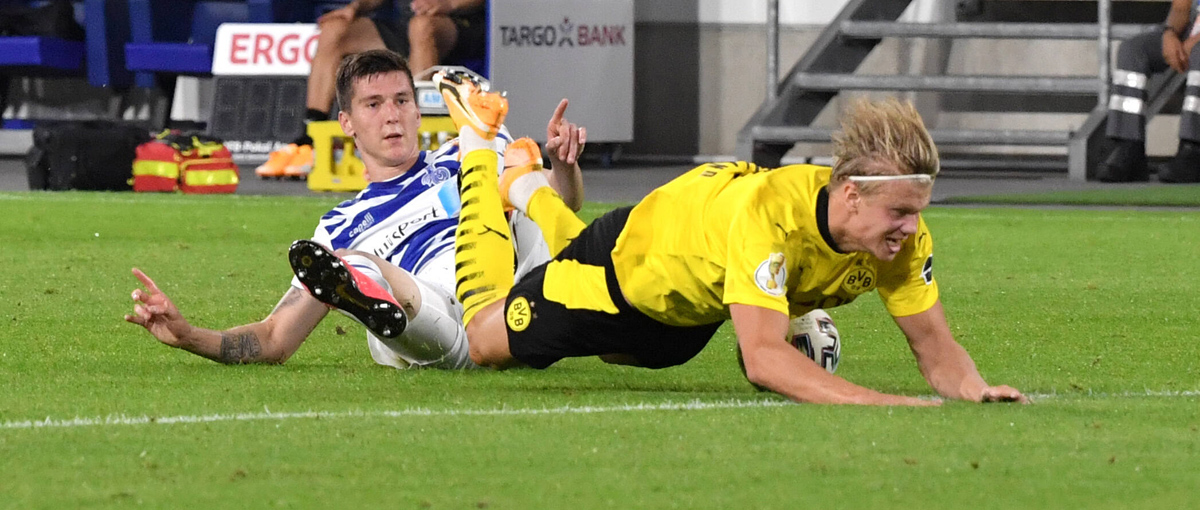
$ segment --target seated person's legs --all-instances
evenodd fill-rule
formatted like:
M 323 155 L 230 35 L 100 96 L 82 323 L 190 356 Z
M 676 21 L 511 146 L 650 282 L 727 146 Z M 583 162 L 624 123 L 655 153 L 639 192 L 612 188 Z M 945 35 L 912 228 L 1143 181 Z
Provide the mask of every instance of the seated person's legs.
M 1185 89 L 1185 96 L 1180 114 L 1179 132 L 1180 136 L 1179 145 L 1175 157 L 1158 171 L 1159 181 L 1177 183 L 1191 183 L 1200 182 L 1200 72 L 1200 43 L 1192 47 L 1189 57 L 1189 71 Z
M 438 2 L 422 1 L 413 2 L 414 14 L 408 24 L 409 60 L 411 69 L 418 73 L 448 60 L 454 61 L 464 59 L 481 57 L 485 53 L 487 24 L 486 12 L 483 0 L 472 0 L 450 12 L 445 5 L 434 7 Z
M 414 16 L 409 22 L 408 29 L 408 37 L 410 49 L 409 64 L 416 74 L 437 64 L 447 55 L 457 42 L 458 34 L 458 28 L 454 22 L 449 16 L 441 15 L 423 16 Z
M 1146 86 L 1150 76 L 1169 69 L 1162 55 L 1162 29 L 1157 29 L 1124 41 L 1119 49 L 1116 68 L 1113 72 L 1113 79 L 1106 132 L 1114 148 L 1097 170 L 1096 177 L 1100 180 L 1108 182 L 1119 182 L 1148 179 L 1145 151 L 1145 121 L 1144 111 L 1147 98 Z
M 305 125 L 310 122 L 328 120 L 335 95 L 336 70 L 342 59 L 347 55 L 373 49 L 385 49 L 384 42 L 374 22 L 368 17 L 359 17 L 349 21 L 342 17 L 323 18 L 320 24 L 320 32 L 307 83 Z M 258 177 L 306 177 L 311 170 L 313 162 L 312 141 L 303 131 L 290 145 L 272 153 L 267 162 L 255 169 Z
M 337 68 L 343 58 L 347 55 L 374 49 L 385 49 L 385 44 L 375 24 L 370 18 L 359 17 L 348 23 L 339 17 L 322 23 L 308 83 L 306 104 L 311 117 L 323 112 L 323 120 L 327 119 L 335 96 L 335 81 Z

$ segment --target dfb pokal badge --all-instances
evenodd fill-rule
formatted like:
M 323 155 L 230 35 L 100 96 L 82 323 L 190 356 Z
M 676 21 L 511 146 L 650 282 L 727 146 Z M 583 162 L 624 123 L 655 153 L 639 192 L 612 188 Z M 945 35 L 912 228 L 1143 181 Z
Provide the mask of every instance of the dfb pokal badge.
M 787 277 L 787 271 L 785 258 L 783 253 L 776 252 L 769 255 L 757 268 L 754 275 L 756 285 L 767 294 L 773 296 L 780 296 L 784 294 Z

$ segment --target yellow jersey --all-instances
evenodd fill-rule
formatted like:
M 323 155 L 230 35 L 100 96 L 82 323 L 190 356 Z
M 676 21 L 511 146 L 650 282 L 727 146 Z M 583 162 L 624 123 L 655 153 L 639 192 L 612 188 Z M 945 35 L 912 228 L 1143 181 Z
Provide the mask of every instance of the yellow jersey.
M 829 308 L 847 304 L 862 294 L 877 290 L 892 316 L 914 315 L 929 309 L 939 298 L 932 272 L 932 239 L 922 219 L 917 233 L 906 239 L 900 252 L 889 263 L 862 252 L 843 253 L 836 250 L 827 225 L 827 190 L 831 168 L 809 165 L 796 165 L 770 169 L 743 162 L 701 165 L 653 191 L 632 210 L 611 254 L 620 290 L 632 306 L 661 323 L 678 326 L 709 324 L 729 319 L 729 304 L 739 304 L 763 307 L 796 317 L 818 308 Z

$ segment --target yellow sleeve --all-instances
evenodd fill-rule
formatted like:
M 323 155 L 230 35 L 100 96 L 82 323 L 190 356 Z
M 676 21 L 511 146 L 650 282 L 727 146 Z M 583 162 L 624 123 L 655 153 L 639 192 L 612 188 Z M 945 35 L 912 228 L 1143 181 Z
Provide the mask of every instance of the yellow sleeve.
M 888 267 L 887 272 L 878 285 L 878 291 L 887 309 L 892 316 L 899 317 L 914 315 L 925 311 L 932 307 L 938 299 L 938 289 L 932 273 L 933 255 L 931 235 L 924 221 L 920 218 L 918 232 L 906 242 L 905 246 Z
M 750 305 L 788 313 L 787 290 L 788 267 L 795 264 L 785 258 L 785 233 L 772 218 L 772 210 L 780 208 L 780 203 L 775 195 L 765 190 L 752 194 L 733 216 L 728 233 L 725 279 L 723 301 L 724 305 L 737 304 Z

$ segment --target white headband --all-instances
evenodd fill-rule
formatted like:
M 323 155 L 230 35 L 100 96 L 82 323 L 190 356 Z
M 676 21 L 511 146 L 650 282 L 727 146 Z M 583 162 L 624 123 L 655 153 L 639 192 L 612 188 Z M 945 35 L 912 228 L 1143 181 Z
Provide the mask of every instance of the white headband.
M 850 176 L 846 177 L 851 181 L 862 182 L 883 181 L 912 180 L 928 183 L 933 182 L 933 176 L 926 174 L 904 174 L 900 175 L 888 175 Z

